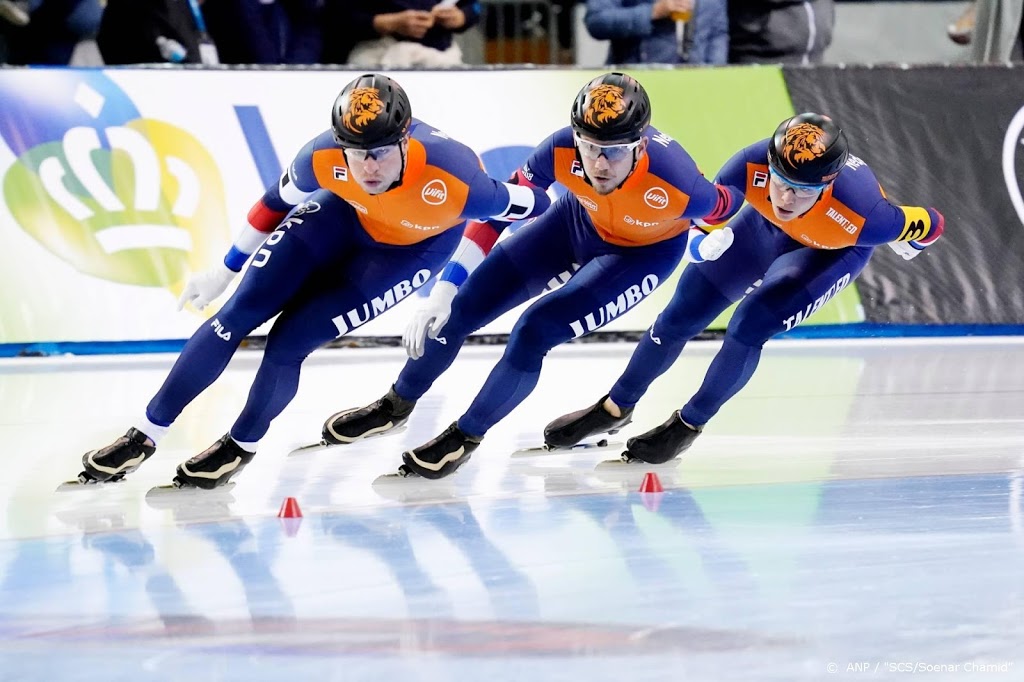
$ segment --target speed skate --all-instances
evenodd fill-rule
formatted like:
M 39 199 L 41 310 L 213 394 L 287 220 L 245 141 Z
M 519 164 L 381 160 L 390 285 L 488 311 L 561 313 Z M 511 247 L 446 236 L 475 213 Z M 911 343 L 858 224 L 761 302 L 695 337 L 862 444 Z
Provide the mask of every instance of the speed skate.
M 567 447 L 556 447 L 545 444 L 544 445 L 521 448 L 512 452 L 510 457 L 517 458 L 585 452 L 599 452 L 607 450 L 616 450 L 624 447 L 624 443 L 620 441 L 611 441 L 603 438 L 592 442 L 583 442 Z
M 288 457 L 317 453 L 329 449 L 349 445 L 367 440 L 384 436 L 398 434 L 404 432 L 407 427 L 403 425 L 389 430 L 383 433 L 370 435 L 356 440 L 351 443 L 329 443 L 323 439 L 313 443 L 304 444 L 294 448 L 288 453 Z

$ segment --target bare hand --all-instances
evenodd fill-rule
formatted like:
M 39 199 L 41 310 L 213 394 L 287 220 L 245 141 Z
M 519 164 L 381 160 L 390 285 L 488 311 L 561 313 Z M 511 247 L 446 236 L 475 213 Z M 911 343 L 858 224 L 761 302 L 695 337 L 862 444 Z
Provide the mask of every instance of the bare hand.
M 464 12 L 456 6 L 442 7 L 435 6 L 432 11 L 435 20 L 444 28 L 450 30 L 456 30 L 464 26 L 466 22 L 466 18 Z
M 667 18 L 673 13 L 692 13 L 695 5 L 695 0 L 657 0 L 652 7 L 652 20 L 658 20 Z
M 434 17 L 430 12 L 418 10 L 407 10 L 389 15 L 391 18 L 389 22 L 389 33 L 396 34 L 415 39 L 421 39 L 434 24 Z

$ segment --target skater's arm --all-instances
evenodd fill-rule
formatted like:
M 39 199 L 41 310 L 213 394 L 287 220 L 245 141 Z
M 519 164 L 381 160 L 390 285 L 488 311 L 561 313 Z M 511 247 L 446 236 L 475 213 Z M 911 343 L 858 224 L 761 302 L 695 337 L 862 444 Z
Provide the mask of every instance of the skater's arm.
M 303 147 L 275 185 L 268 188 L 260 199 L 253 205 L 248 214 L 246 223 L 238 233 L 231 248 L 224 258 L 224 266 L 238 273 L 249 257 L 280 224 L 292 209 L 306 200 L 319 186 L 313 171 L 312 154 L 318 147 L 331 142 L 330 133 L 326 132 L 309 142 Z
M 858 245 L 877 245 L 888 243 L 893 250 L 906 260 L 912 259 L 927 247 L 935 243 L 944 233 L 944 216 L 934 208 L 895 205 L 883 198 L 868 215 L 863 228 L 858 236 Z

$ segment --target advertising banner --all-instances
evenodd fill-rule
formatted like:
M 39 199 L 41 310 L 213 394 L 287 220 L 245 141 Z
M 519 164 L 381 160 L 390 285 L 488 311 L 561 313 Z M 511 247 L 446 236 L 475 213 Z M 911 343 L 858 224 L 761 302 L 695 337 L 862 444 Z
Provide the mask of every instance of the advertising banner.
M 785 77 L 796 111 L 814 110 L 832 115 L 848 134 L 852 152 L 872 166 L 889 198 L 896 203 L 936 207 L 946 219 L 944 238 L 908 263 L 885 248 L 879 249 L 857 282 L 868 321 L 905 324 L 988 324 L 1017 325 L 1024 323 L 1024 111 L 1024 84 L 1019 67 L 984 66 L 978 67 L 866 68 L 786 68 Z
M 190 273 L 213 266 L 224 254 L 252 205 L 305 143 L 330 125 L 329 111 L 338 91 L 355 74 L 343 71 L 0 69 L 0 231 L 6 248 L 0 251 L 0 281 L 6 293 L 0 318 L 0 344 L 97 341 L 138 341 L 187 338 L 214 310 L 176 312 L 176 300 Z M 598 72 L 576 71 L 404 72 L 393 74 L 409 92 L 415 115 L 477 150 L 491 176 L 504 178 L 525 159 L 531 148 L 567 122 L 574 93 Z M 739 148 L 769 134 L 792 109 L 780 69 L 768 68 L 634 71 L 653 97 L 655 125 L 681 141 L 709 177 Z M 607 326 L 608 330 L 643 331 L 671 296 L 674 278 L 638 307 Z M 856 290 L 852 287 L 814 316 L 817 323 L 863 320 Z M 399 336 L 416 305 L 411 301 L 359 329 L 358 334 Z M 508 333 L 519 311 L 512 311 L 481 331 L 485 333 Z

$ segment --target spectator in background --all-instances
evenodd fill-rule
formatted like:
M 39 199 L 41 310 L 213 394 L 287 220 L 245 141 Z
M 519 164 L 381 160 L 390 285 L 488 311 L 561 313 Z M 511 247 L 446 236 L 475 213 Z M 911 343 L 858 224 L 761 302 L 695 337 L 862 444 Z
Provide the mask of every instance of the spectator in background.
M 690 46 L 686 62 L 692 64 L 723 65 L 728 63 L 729 49 L 729 37 L 728 0 L 695 0 L 696 4 L 693 26 L 692 42 Z
M 203 13 L 211 36 L 217 47 L 221 62 L 227 64 L 315 64 L 320 62 L 323 43 L 321 25 L 324 0 L 211 0 L 203 5 Z
M 827 47 L 831 44 L 835 15 L 834 0 L 730 0 L 728 9 L 730 37 L 730 63 L 744 64 L 757 63 L 820 63 Z
M 947 34 L 954 43 L 961 45 L 966 45 L 970 43 L 976 20 L 976 3 L 972 0 L 955 22 L 951 23 L 947 28 Z
M 27 0 L 20 2 L 4 2 L 0 8 L 0 24 L 6 24 L 0 31 L 6 32 L 8 44 L 7 63 L 62 66 L 69 64 L 76 45 L 81 41 L 95 36 L 98 30 L 103 9 L 99 0 Z
M 345 63 L 364 68 L 449 67 L 463 64 L 462 53 L 453 36 L 477 24 L 481 13 L 479 0 L 328 0 L 328 17 L 325 25 L 345 28 L 339 41 L 326 44 L 324 61 L 330 63 Z
M 1021 37 L 1024 32 L 1024 0 L 976 0 L 976 7 L 977 14 L 972 43 L 972 61 L 979 63 L 1004 63 L 1010 61 L 1021 61 L 1024 57 L 1024 44 Z
M 104 62 L 109 65 L 170 62 L 181 63 L 203 63 L 200 51 L 200 34 L 188 0 L 107 0 L 97 38 L 97 44 Z
M 12 34 L 29 23 L 30 19 L 28 12 L 27 3 L 20 0 L 0 0 L 0 64 L 9 63 L 9 45 Z
M 669 63 L 725 64 L 728 56 L 728 20 L 725 0 L 588 0 L 584 22 L 588 31 L 596 40 L 610 40 L 607 64 Z M 690 38 L 685 41 L 677 22 L 680 18 L 692 27 Z

